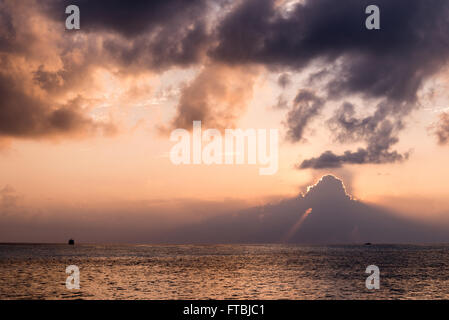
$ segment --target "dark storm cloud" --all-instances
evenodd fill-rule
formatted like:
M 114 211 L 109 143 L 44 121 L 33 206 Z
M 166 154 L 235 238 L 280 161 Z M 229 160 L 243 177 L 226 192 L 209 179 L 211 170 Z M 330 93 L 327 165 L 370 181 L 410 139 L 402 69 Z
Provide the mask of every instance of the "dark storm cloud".
M 233 70 L 232 88 L 227 90 L 228 84 L 218 80 L 212 80 L 220 90 L 223 86 L 229 93 L 221 93 L 203 80 L 215 78 L 217 70 L 206 66 L 222 65 L 234 70 L 260 64 L 283 74 L 277 81 L 282 88 L 292 85 L 287 75 L 296 72 L 300 72 L 312 64 L 315 69 L 309 80 L 314 92 L 327 101 L 348 100 L 353 96 L 365 99 L 358 109 L 377 104 L 371 115 L 357 116 L 344 113 L 344 121 L 333 119 L 335 139 L 340 142 L 355 141 L 365 143 L 363 157 L 359 157 L 360 151 L 348 151 L 351 156 L 357 155 L 358 163 L 381 163 L 402 160 L 406 155 L 393 150 L 406 118 L 418 103 L 417 93 L 426 79 L 440 70 L 449 56 L 449 2 L 445 0 L 378 0 L 374 3 L 381 8 L 381 29 L 368 31 L 365 27 L 365 8 L 373 2 L 366 0 L 347 0 L 336 5 L 334 0 L 304 0 L 287 10 L 281 1 L 265 0 L 232 1 L 182 0 L 146 1 L 95 0 L 52 0 L 24 3 L 7 0 L 0 2 L 0 59 L 4 77 L 10 76 L 11 80 L 30 79 L 47 94 L 76 96 L 80 85 L 89 83 L 96 67 L 116 70 L 117 74 L 147 72 L 162 72 L 174 67 L 201 66 L 206 70 L 184 88 L 173 123 L 188 126 L 191 120 L 206 120 L 226 126 L 240 116 L 246 107 L 240 104 L 227 113 L 225 105 L 216 102 L 221 97 L 230 98 L 240 95 L 247 97 L 245 90 L 252 91 L 253 77 L 238 78 Z M 80 115 L 81 124 L 85 119 L 80 110 L 73 110 L 73 118 L 66 113 L 54 115 L 58 120 L 50 121 L 55 108 L 50 101 L 32 100 L 29 92 L 18 92 L 15 88 L 9 101 L 27 100 L 28 104 L 39 106 L 31 109 L 32 116 L 16 113 L 18 128 L 2 120 L 0 132 L 24 132 L 23 125 L 32 119 L 43 122 L 40 128 L 49 128 L 48 123 L 63 121 L 63 127 L 78 127 L 70 120 Z M 320 113 L 321 105 L 313 101 L 298 103 L 294 101 L 287 120 L 289 127 L 288 137 L 295 142 L 304 140 L 304 129 Z M 79 6 L 81 13 L 81 31 L 69 32 L 64 29 L 65 7 L 73 4 Z M 16 65 L 20 59 L 30 63 L 29 74 L 11 75 L 19 69 L 15 66 L 4 67 L 4 61 L 13 61 Z M 58 35 L 55 40 L 48 43 L 49 53 L 40 52 L 45 46 L 38 46 L 46 38 L 38 36 L 48 30 L 54 30 Z M 2 113 L 12 115 L 11 107 L 1 102 Z M 336 155 L 339 165 L 352 162 L 342 155 Z M 281 95 L 277 107 L 284 108 L 289 104 Z M 32 127 L 26 130 L 32 134 L 45 131 Z M 208 87 L 207 97 L 200 97 L 203 86 Z M 36 117 L 34 109 L 46 111 Z M 45 16 L 48 21 L 30 18 Z M 52 21 L 52 28 L 41 23 Z M 45 56 L 53 58 L 42 62 Z M 15 60 L 5 55 L 15 55 Z
M 104 48 L 113 61 L 125 67 L 130 66 L 137 65 L 149 70 L 162 71 L 174 66 L 185 67 L 200 62 L 209 39 L 206 32 L 206 28 L 204 23 L 198 22 L 191 28 L 178 33 L 168 29 L 164 28 L 152 37 L 142 36 L 130 39 L 118 38 L 112 38 L 104 40 Z
M 72 42 L 66 38 L 59 38 L 52 25 L 41 11 L 46 3 L 41 7 L 34 2 L 1 1 L 0 6 L 0 61 L 0 137 L 40 138 L 51 136 L 82 136 L 91 134 L 97 130 L 112 133 L 115 129 L 113 124 L 95 120 L 87 114 L 90 108 L 85 107 L 85 100 L 77 91 L 76 82 L 88 82 L 91 62 L 81 58 L 81 48 L 77 46 L 77 54 L 73 54 Z M 71 92 L 65 100 L 53 93 L 64 95 Z M 83 61 L 76 65 L 73 61 L 78 60 Z M 58 64 L 63 66 L 56 70 Z M 52 71 L 47 71 L 47 65 Z
M 131 75 L 143 72 L 161 72 L 175 66 L 187 66 L 194 63 L 198 64 L 205 54 L 206 45 L 210 39 L 207 30 L 207 14 L 210 7 L 210 1 L 200 0 L 186 1 L 176 0 L 154 1 L 136 1 L 130 2 L 113 0 L 105 1 L 63 1 L 53 0 L 24 3 L 7 0 L 0 2 L 0 91 L 2 99 L 0 103 L 0 135 L 10 137 L 25 137 L 29 138 L 56 135 L 89 134 L 98 129 L 109 133 L 115 130 L 112 124 L 94 120 L 88 113 L 92 106 L 85 107 L 80 105 L 87 88 L 94 88 L 95 72 L 98 68 L 112 69 L 118 73 Z M 81 14 L 81 30 L 74 32 L 65 31 L 65 7 L 73 4 L 79 6 Z M 66 98 L 64 103 L 55 103 L 62 98 Z M 66 99 L 76 96 L 80 98 L 70 101 Z
M 98 0 L 94 1 L 80 0 L 75 1 L 67 0 L 55 1 L 48 3 L 48 12 L 50 17 L 58 21 L 66 21 L 65 7 L 72 4 L 80 7 L 81 25 L 80 31 L 90 34 L 102 33 L 120 36 L 105 38 L 104 47 L 108 54 L 124 65 L 139 64 L 147 68 L 160 70 L 174 65 L 183 66 L 199 62 L 202 55 L 210 38 L 206 29 L 206 20 L 211 2 L 204 0 L 162 0 L 158 1 L 136 0 L 131 2 L 120 0 Z
M 320 112 L 324 105 L 324 100 L 316 96 L 313 92 L 306 90 L 300 90 L 295 99 L 293 108 L 289 112 L 287 116 L 287 121 L 286 123 L 288 127 L 287 136 L 289 140 L 295 142 L 304 140 L 304 131 L 311 120 L 318 116 Z
M 81 133 L 82 130 L 85 133 L 101 127 L 104 129 L 113 129 L 105 124 L 96 123 L 89 118 L 85 117 L 80 107 L 80 98 L 71 101 L 65 105 L 48 105 L 48 102 L 39 99 L 39 98 L 26 94 L 24 88 L 5 76 L 0 75 L 0 97 L 2 98 L 0 102 L 0 135 L 4 136 L 21 137 L 35 137 L 49 135 L 70 134 Z
M 376 100 L 381 100 L 371 116 L 357 118 L 351 110 L 343 111 L 332 119 L 337 142 L 364 141 L 367 147 L 339 155 L 327 151 L 318 157 L 304 161 L 299 168 L 311 168 L 339 167 L 344 164 L 384 163 L 404 160 L 409 156 L 390 149 L 398 140 L 398 132 L 402 129 L 405 117 L 415 109 L 418 100 L 417 93 L 426 79 L 440 70 L 449 58 L 449 38 L 446 33 L 449 28 L 449 2 L 442 0 L 423 1 L 419 0 L 403 1 L 380 0 L 375 3 L 381 9 L 381 30 L 369 31 L 365 28 L 365 9 L 372 1 L 350 0 L 342 2 L 336 7 L 334 0 L 313 0 L 298 4 L 291 12 L 282 12 L 273 0 L 247 1 L 227 16 L 217 30 L 219 45 L 210 53 L 214 58 L 231 63 L 261 63 L 275 69 L 289 69 L 299 71 L 313 63 L 322 67 L 310 77 L 312 85 L 317 79 L 321 81 L 320 89 L 326 94 L 328 100 L 336 100 L 352 95 L 364 97 L 367 105 Z M 300 112 L 294 108 L 288 115 L 289 133 L 290 140 L 301 141 L 304 124 L 308 122 L 311 114 Z
M 165 28 L 174 23 L 173 27 L 179 26 L 178 20 L 194 22 L 199 19 L 207 7 L 207 0 L 191 0 L 187 1 L 183 0 L 133 0 L 132 2 L 120 0 L 98 0 L 94 1 L 84 0 L 51 0 L 48 4 L 48 8 L 53 16 L 59 19 L 63 22 L 67 16 L 65 13 L 65 8 L 70 5 L 76 5 L 80 8 L 80 12 L 82 17 L 82 29 L 90 32 L 107 31 L 111 31 L 119 33 L 127 37 L 134 37 L 152 31 L 156 28 L 161 27 Z
M 432 0 L 428 1 L 414 0 L 400 0 L 396 1 L 380 0 L 375 2 L 381 9 L 381 30 L 369 31 L 365 28 L 365 8 L 373 1 L 355 0 L 347 0 L 336 6 L 334 0 L 313 0 L 297 5 L 292 12 L 283 15 L 273 1 L 265 0 L 243 1 L 241 6 L 228 15 L 218 29 L 218 38 L 219 44 L 212 54 L 215 58 L 232 63 L 261 63 L 274 66 L 300 69 L 317 59 L 330 63 L 341 57 L 342 63 L 341 70 L 328 85 L 328 92 L 332 95 L 340 95 L 350 93 L 359 93 L 371 97 L 385 97 L 401 100 L 416 100 L 416 92 L 425 77 L 435 72 L 447 58 L 449 54 L 449 42 L 447 37 L 449 4 L 446 0 Z

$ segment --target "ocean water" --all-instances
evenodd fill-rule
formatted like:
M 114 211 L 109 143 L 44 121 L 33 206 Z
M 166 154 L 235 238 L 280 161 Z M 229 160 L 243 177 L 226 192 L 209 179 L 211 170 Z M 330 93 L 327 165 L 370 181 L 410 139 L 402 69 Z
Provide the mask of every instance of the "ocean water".
M 296 245 L 88 245 L 78 244 L 74 246 L 39 244 L 1 244 L 0 249 L 0 299 L 449 299 L 449 245 L 304 246 Z M 365 282 L 367 275 L 365 271 L 368 264 L 380 267 L 380 290 L 366 290 Z M 65 270 L 68 265 L 77 265 L 80 271 L 80 290 L 67 290 L 65 283 L 67 276 Z

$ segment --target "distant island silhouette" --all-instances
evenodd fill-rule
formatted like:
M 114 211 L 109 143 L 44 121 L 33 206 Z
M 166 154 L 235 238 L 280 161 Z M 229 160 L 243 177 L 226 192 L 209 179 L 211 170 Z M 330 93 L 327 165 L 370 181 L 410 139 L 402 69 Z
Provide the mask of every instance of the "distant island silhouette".
M 437 227 L 398 216 L 387 209 L 365 203 L 354 199 L 348 194 L 342 181 L 333 175 L 325 175 L 314 185 L 309 187 L 306 193 L 293 198 L 283 200 L 276 203 L 225 214 L 191 225 L 182 227 L 161 241 L 183 243 L 282 243 L 331 244 L 354 243 L 368 245 L 372 243 L 390 243 L 447 242 L 449 238 L 448 230 L 444 227 Z

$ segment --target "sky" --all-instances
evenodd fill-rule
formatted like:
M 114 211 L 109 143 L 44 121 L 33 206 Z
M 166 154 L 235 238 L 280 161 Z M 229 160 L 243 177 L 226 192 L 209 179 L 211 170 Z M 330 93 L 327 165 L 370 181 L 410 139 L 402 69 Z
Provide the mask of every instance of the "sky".
M 394 215 L 435 224 L 449 225 L 449 105 L 449 36 L 449 3 L 445 0 L 348 0 L 335 7 L 335 0 L 212 0 L 118 1 L 0 0 L 0 241 L 63 242 L 72 237 L 86 241 L 190 241 L 177 235 L 193 223 L 204 227 L 217 216 L 229 217 L 246 210 L 278 204 L 307 193 L 307 188 L 329 174 L 339 179 L 352 198 L 366 205 L 380 207 Z M 177 129 L 192 131 L 193 121 L 202 121 L 202 129 L 277 129 L 279 133 L 278 171 L 271 175 L 259 175 L 259 165 L 174 165 L 170 159 L 171 148 L 170 133 Z M 380 30 L 367 30 L 365 9 L 370 3 L 380 7 Z M 74 4 L 80 8 L 80 30 L 67 30 L 65 7 Z M 333 200 L 323 193 L 322 201 L 331 205 Z

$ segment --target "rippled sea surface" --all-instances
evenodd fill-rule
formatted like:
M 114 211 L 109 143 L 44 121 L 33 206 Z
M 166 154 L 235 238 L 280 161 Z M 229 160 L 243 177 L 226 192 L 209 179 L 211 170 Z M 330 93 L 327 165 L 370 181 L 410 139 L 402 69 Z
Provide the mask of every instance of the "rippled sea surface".
M 157 245 L 60 245 L 36 244 L 32 245 L 4 244 L 0 246 L 0 299 L 7 299 L 449 299 L 449 245 L 432 246 L 386 245 L 356 246 L 245 245 L 175 245 L 171 246 Z M 366 277 L 365 270 L 368 265 L 377 265 L 380 269 L 380 290 L 368 290 L 365 286 Z M 80 290 L 67 290 L 65 283 L 67 275 L 64 271 L 68 265 L 77 265 L 80 270 Z

